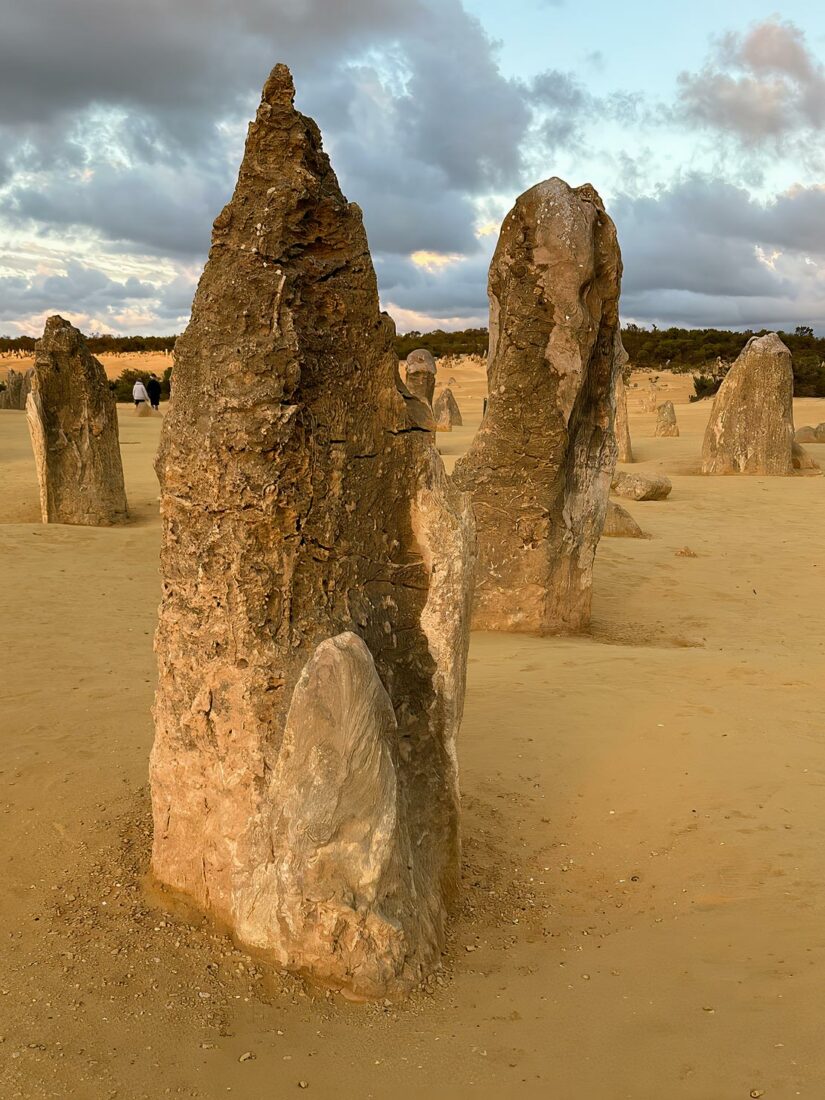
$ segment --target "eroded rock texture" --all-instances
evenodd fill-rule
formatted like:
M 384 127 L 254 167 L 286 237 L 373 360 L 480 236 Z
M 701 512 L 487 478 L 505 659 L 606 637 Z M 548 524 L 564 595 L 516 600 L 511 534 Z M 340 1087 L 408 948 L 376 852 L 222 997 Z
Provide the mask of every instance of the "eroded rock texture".
M 26 407 L 26 402 L 31 389 L 31 381 L 33 370 L 19 372 L 13 369 L 9 369 L 6 380 L 6 388 L 0 392 L 0 409 L 23 411 Z
M 459 406 L 449 386 L 440 393 L 433 406 L 433 414 L 437 431 L 452 431 L 453 426 L 462 426 L 463 422 Z
M 128 517 L 119 440 L 116 404 L 103 367 L 91 354 L 80 332 L 60 316 L 52 316 L 47 320 L 43 337 L 36 344 L 35 361 L 26 411 L 34 453 L 43 522 L 95 526 L 108 526 L 126 521 Z
M 672 490 L 672 482 L 665 475 L 634 472 L 617 471 L 612 480 L 611 491 L 622 497 L 639 501 L 648 500 L 662 500 L 667 498 Z
M 795 435 L 795 439 L 797 443 L 825 443 L 825 423 L 821 423 L 815 427 L 809 426 L 803 426 L 796 430 Z
M 794 441 L 792 445 L 792 465 L 794 470 L 807 471 L 816 471 L 820 469 L 819 465 L 800 443 Z
M 672 401 L 668 400 L 657 407 L 657 419 L 654 433 L 656 437 L 679 437 L 679 429 L 676 416 L 675 408 Z
M 406 386 L 409 391 L 430 406 L 432 405 L 436 379 L 436 368 L 435 361 L 431 353 L 425 349 L 416 349 L 407 356 L 405 370 Z
M 764 336 L 751 338 L 725 377 L 715 397 L 703 444 L 702 469 L 705 474 L 734 474 L 789 475 L 792 471 L 792 446 L 794 435 L 792 404 L 793 392 L 792 358 L 789 350 L 775 332 Z
M 603 530 L 603 537 L 632 538 L 642 538 L 646 537 L 639 525 L 624 508 L 613 501 L 609 501 Z
M 481 427 L 467 455 L 457 463 L 453 477 L 460 487 L 472 492 L 479 537 L 474 624 L 477 628 L 550 634 L 582 630 L 590 619 L 592 563 L 603 525 L 617 448 L 613 429 L 616 377 L 621 365 L 618 319 L 621 261 L 615 228 L 595 190 L 589 184 L 573 189 L 555 177 L 523 193 L 505 220 L 489 273 L 490 322 L 489 401 Z
M 447 479 L 430 433 L 416 425 L 414 401 L 399 382 L 391 321 L 379 312 L 376 282 L 359 209 L 343 198 L 314 123 L 294 110 L 290 71 L 278 65 L 267 80 L 231 201 L 216 220 L 209 259 L 197 290 L 190 324 L 176 346 L 175 383 L 156 464 L 162 487 L 162 602 L 156 639 L 159 673 L 151 780 L 155 828 L 152 861 L 154 876 L 230 927 L 240 941 L 286 965 L 362 998 L 403 992 L 440 961 L 446 913 L 457 886 L 459 847 L 455 741 L 463 706 L 473 540 L 470 503 Z
M 624 463 L 630 463 L 634 461 L 633 457 L 627 406 L 627 393 L 621 368 L 617 373 L 615 398 L 616 410 L 614 427 L 617 445 L 617 461 Z M 627 355 L 622 345 L 621 352 L 626 363 Z

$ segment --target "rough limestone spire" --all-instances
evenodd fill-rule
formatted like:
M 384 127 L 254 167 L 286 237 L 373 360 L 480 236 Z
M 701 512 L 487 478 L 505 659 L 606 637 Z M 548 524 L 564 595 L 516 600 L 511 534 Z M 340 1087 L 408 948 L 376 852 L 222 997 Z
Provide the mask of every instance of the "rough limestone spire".
M 715 397 L 703 442 L 702 471 L 707 474 L 791 475 L 793 468 L 792 447 L 794 439 L 793 412 L 793 377 L 791 352 L 775 332 L 750 338 L 724 379 Z
M 26 412 L 34 452 L 43 522 L 93 526 L 108 526 L 124 522 L 128 519 L 119 437 L 116 403 L 102 365 L 90 352 L 80 332 L 62 317 L 55 315 L 47 320 L 43 337 L 37 343 Z
M 399 381 L 391 320 L 382 314 L 360 210 L 343 197 L 314 122 L 294 110 L 291 73 L 279 64 L 266 82 L 256 119 L 251 123 L 234 196 L 215 221 L 211 251 L 197 291 L 189 326 L 176 345 L 175 383 L 156 465 L 162 488 L 162 602 L 156 640 L 159 674 L 151 779 L 155 828 L 152 865 L 156 878 L 229 926 L 241 942 L 358 997 L 402 993 L 438 963 L 458 871 L 458 794 L 455 741 L 463 706 L 473 532 L 470 504 L 447 480 L 431 434 L 418 426 L 414 400 Z
M 453 479 L 472 495 L 478 530 L 478 554 L 474 627 L 549 634 L 578 631 L 587 626 L 590 618 L 592 563 L 604 521 L 617 450 L 614 433 L 615 383 L 625 358 L 619 335 L 619 297 L 622 266 L 615 228 L 595 190 L 589 184 L 573 189 L 556 177 L 528 189 L 505 219 L 489 272 L 490 332 L 488 371 L 489 399 L 484 420 L 469 451 L 456 465 Z

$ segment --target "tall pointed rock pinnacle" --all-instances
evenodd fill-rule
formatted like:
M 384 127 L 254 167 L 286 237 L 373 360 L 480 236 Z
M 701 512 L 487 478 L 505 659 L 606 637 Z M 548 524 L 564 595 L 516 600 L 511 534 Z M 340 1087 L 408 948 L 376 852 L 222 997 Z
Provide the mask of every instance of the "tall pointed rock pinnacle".
M 470 502 L 447 480 L 430 431 L 423 430 L 398 372 L 391 320 L 379 311 L 376 282 L 360 211 L 343 197 L 314 122 L 294 110 L 291 73 L 279 64 L 266 82 L 256 119 L 251 123 L 234 196 L 215 221 L 211 251 L 197 291 L 190 323 L 177 345 L 173 393 L 156 464 L 162 488 L 162 602 L 156 639 L 159 673 L 151 780 L 155 829 L 152 862 L 155 878 L 228 926 L 241 943 L 359 998 L 402 994 L 437 964 L 444 941 L 444 921 L 456 888 L 459 856 L 456 740 L 463 704 L 474 537 Z

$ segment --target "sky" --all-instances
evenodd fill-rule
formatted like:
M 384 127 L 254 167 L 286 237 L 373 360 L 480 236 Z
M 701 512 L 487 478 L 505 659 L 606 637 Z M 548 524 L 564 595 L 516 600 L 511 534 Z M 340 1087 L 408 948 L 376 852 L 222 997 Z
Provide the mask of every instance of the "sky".
M 758 2 L 695 0 L 685 3 L 546 0 L 94 0 L 0 0 L 0 333 L 40 335 L 46 316 L 58 311 L 87 332 L 162 334 L 182 332 L 208 247 L 211 223 L 232 193 L 248 124 L 271 66 L 282 60 L 294 71 L 298 108 L 316 119 L 345 194 L 363 209 L 383 305 L 402 331 L 480 327 L 487 324 L 486 276 L 501 221 L 520 193 L 550 175 L 596 186 L 617 226 L 624 262 L 622 320 L 643 325 L 791 329 L 802 323 L 825 335 L 825 6 L 788 0 L 779 12 Z

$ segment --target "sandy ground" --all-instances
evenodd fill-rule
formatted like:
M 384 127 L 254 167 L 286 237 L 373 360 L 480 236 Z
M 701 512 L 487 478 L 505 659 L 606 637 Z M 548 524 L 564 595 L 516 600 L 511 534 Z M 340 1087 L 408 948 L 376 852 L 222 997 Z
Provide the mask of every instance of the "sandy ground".
M 125 354 L 101 354 L 96 357 L 101 361 L 109 380 L 115 380 L 127 369 L 154 372 L 160 377 L 165 369 L 173 364 L 172 356 L 159 353 L 141 353 Z M 0 355 L 0 381 L 4 381 L 10 368 L 22 373 L 34 365 L 34 357 L 19 357 L 8 355 Z
M 631 386 L 631 425 L 638 468 L 665 471 L 675 484 L 667 502 L 624 503 L 652 538 L 602 541 L 596 561 L 593 636 L 567 640 L 483 634 L 473 636 L 460 751 L 464 797 L 465 890 L 442 975 L 404 1005 L 350 1006 L 281 975 L 266 975 L 220 935 L 157 909 L 142 882 L 150 839 L 146 777 L 155 671 L 151 645 L 158 598 L 157 486 L 151 466 L 161 424 L 121 408 L 121 439 L 133 523 L 115 531 L 41 526 L 24 414 L 0 411 L 1 689 L 0 857 L 4 884 L 0 968 L 0 1097 L 16 1098 L 282 1097 L 305 1087 L 316 1097 L 558 1098 L 562 1100 L 782 1100 L 825 1096 L 825 852 L 823 686 L 825 682 L 825 477 L 707 479 L 695 474 L 709 403 L 685 404 L 689 379 L 670 379 L 682 431 L 680 439 L 652 439 L 653 414 L 641 413 Z M 478 370 L 450 370 L 467 427 L 438 438 L 448 466 L 465 449 L 480 418 L 485 379 Z M 825 400 L 796 402 L 796 424 L 825 421 Z M 825 464 L 825 445 L 808 449 Z

